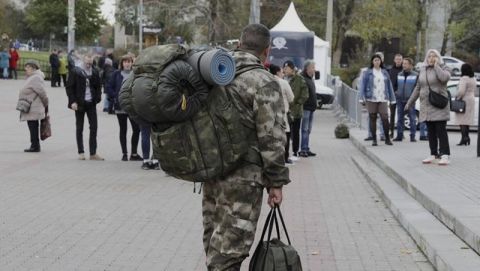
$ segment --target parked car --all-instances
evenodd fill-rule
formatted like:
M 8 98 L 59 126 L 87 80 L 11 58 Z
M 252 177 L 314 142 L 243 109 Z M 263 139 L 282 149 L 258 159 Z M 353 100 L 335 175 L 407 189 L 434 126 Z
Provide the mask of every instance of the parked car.
M 479 106 L 479 102 L 480 82 L 478 81 L 476 82 L 477 88 L 475 94 L 475 108 L 474 125 L 470 126 L 472 130 L 478 130 Z M 447 84 L 447 89 L 450 93 L 453 100 L 458 92 L 458 88 L 459 80 L 450 80 Z M 450 111 L 450 121 L 447 122 L 447 128 L 450 129 L 459 130 L 459 126 L 454 124 L 455 122 L 455 113 Z M 420 106 L 419 99 L 417 99 L 415 106 L 417 118 L 417 130 L 418 128 L 418 121 Z M 404 115 L 404 121 L 405 129 L 410 129 L 410 123 L 408 115 Z
M 317 102 L 317 108 L 320 109 L 326 104 L 332 104 L 334 100 L 335 95 L 334 90 L 322 84 L 320 80 L 320 73 L 316 70 L 315 77 L 315 81 L 314 79 L 316 92 Z
M 453 76 L 454 75 L 460 75 L 461 69 L 461 67 L 465 62 L 461 60 L 454 57 L 446 56 L 442 56 L 442 58 L 445 64 L 450 70 Z M 415 67 L 416 70 L 419 71 L 421 66 L 423 65 L 423 62 L 418 62 Z

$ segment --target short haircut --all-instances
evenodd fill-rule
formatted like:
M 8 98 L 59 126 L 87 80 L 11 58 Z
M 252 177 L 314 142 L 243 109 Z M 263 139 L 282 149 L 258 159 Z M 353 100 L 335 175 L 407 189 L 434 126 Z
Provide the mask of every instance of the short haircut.
M 279 66 L 272 64 L 270 64 L 269 70 L 271 74 L 276 75 L 280 70 L 281 72 L 281 68 Z
M 402 60 L 407 61 L 412 65 L 414 64 L 414 63 L 413 59 L 409 57 L 406 57 Z
M 267 48 L 270 46 L 270 33 L 269 29 L 265 26 L 261 24 L 248 24 L 242 31 L 240 42 L 240 48 L 260 54 Z
M 120 70 L 123 70 L 124 67 L 123 64 L 124 61 L 128 61 L 133 63 L 133 57 L 129 54 L 127 54 L 123 56 L 122 55 L 119 66 Z
M 461 66 L 461 76 L 465 76 L 474 77 L 474 73 L 473 69 L 471 65 L 467 63 L 466 63 Z
M 303 70 L 306 70 L 309 66 L 313 64 L 314 66 L 315 62 L 311 59 L 307 59 L 306 61 L 305 59 L 304 66 Z
M 403 55 L 399 53 L 397 53 L 397 55 L 396 53 L 394 57 L 397 57 L 398 56 L 403 58 Z
M 383 69 L 384 69 L 384 66 L 382 56 L 378 54 L 374 54 L 371 58 L 370 64 L 370 68 L 373 68 L 374 67 L 373 62 L 374 59 L 377 58 L 381 61 L 380 67 Z

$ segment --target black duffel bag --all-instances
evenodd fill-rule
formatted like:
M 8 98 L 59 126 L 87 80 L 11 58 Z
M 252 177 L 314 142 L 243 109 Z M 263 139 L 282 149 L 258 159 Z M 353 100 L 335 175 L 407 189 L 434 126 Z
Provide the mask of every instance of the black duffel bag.
M 265 223 L 260 241 L 253 255 L 249 265 L 249 271 L 302 271 L 302 268 L 300 258 L 296 250 L 291 244 L 279 206 L 275 204 L 275 207 L 270 210 Z M 280 240 L 280 232 L 276 212 L 278 212 L 286 237 L 288 241 L 288 245 L 284 243 Z M 270 239 L 274 224 L 277 232 L 277 238 Z M 264 237 L 268 227 L 268 233 L 267 240 L 264 242 Z

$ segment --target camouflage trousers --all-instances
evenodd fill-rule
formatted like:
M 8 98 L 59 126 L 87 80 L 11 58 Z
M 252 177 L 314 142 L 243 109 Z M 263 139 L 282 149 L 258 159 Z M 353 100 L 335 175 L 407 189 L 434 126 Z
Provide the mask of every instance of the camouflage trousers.
M 249 255 L 249 251 L 253 243 L 262 203 L 263 192 L 263 188 L 258 182 L 261 177 L 261 171 L 259 167 L 252 165 L 248 165 L 237 170 L 224 179 L 209 181 L 204 184 L 202 208 L 204 232 L 203 237 L 204 248 L 206 253 L 206 263 L 209 271 L 239 271 L 243 260 Z

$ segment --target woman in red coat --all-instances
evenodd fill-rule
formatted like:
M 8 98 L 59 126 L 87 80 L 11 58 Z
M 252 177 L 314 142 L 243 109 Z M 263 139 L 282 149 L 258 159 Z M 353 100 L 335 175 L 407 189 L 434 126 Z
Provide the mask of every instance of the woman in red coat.
M 19 59 L 19 55 L 17 51 L 13 46 L 11 49 L 10 47 L 10 51 L 9 68 L 9 78 L 12 78 L 17 79 L 17 63 Z M 14 78 L 13 76 L 14 73 Z

